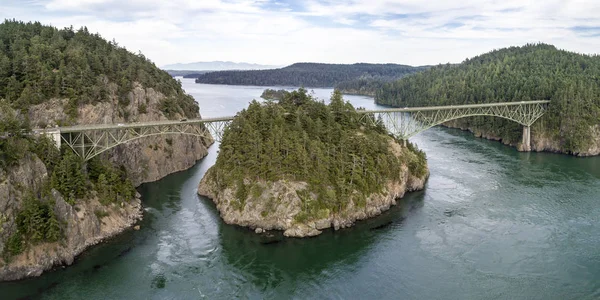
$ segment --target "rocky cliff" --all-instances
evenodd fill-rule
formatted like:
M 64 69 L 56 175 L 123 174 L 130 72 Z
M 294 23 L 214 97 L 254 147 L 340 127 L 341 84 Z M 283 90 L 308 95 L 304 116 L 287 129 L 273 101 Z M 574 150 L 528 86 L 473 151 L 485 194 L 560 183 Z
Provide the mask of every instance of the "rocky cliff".
M 49 243 L 45 242 L 28 245 L 22 254 L 0 260 L 0 280 L 15 280 L 38 275 L 56 265 L 70 265 L 78 255 L 90 246 L 115 235 L 129 228 L 142 217 L 140 195 L 118 205 L 114 204 L 105 205 L 100 203 L 94 192 L 86 199 L 79 199 L 74 205 L 68 204 L 59 192 L 52 190 L 52 200 L 42 200 L 49 204 L 61 226 L 62 238 L 57 242 Z M 187 169 L 207 154 L 207 149 L 212 140 L 202 140 L 192 136 L 173 135 L 150 137 L 132 141 L 101 154 L 117 166 L 124 166 L 135 186 L 145 182 L 155 181 L 171 173 Z M 135 83 L 134 88 L 129 94 L 129 104 L 125 106 L 121 105 L 115 93 L 110 94 L 108 101 L 78 107 L 78 116 L 76 120 L 70 119 L 66 111 L 68 99 L 54 99 L 31 107 L 28 112 L 32 127 L 42 127 L 68 123 L 75 124 L 93 124 L 152 121 L 168 119 L 159 108 L 165 95 Z M 6 251 L 6 246 L 11 236 L 17 229 L 17 214 L 22 209 L 25 192 L 32 191 L 38 196 L 49 176 L 45 165 L 35 154 L 30 153 L 14 167 L 7 170 L 0 170 L 0 250 Z M 185 118 L 181 115 L 176 114 L 170 118 Z M 112 90 L 116 92 L 116 85 L 111 85 Z
M 581 151 L 573 153 L 565 151 L 560 140 L 549 133 L 536 122 L 531 129 L 531 151 L 540 152 L 549 152 L 569 154 L 582 157 L 600 155 L 600 124 L 589 128 L 589 135 L 591 138 L 587 146 Z M 493 133 L 481 129 L 476 126 L 473 126 L 462 120 L 453 120 L 443 124 L 444 127 L 455 128 L 470 132 L 474 134 L 474 136 L 491 140 L 498 141 L 508 146 L 516 147 L 519 151 L 523 151 L 523 148 L 520 142 L 515 142 L 504 140 L 499 136 Z
M 181 135 L 167 135 L 161 136 L 148 137 L 123 144 L 102 154 L 117 165 L 124 165 L 127 169 L 133 182 L 136 186 L 142 183 L 155 181 L 169 174 L 189 168 L 206 155 L 208 146 L 212 143 L 212 140 L 203 140 L 193 136 Z M 134 82 L 134 89 L 129 94 L 129 104 L 125 106 L 120 105 L 116 92 L 116 85 L 110 84 L 111 93 L 108 100 L 94 105 L 88 104 L 78 108 L 78 116 L 74 124 L 115 124 L 127 122 L 139 122 L 163 120 L 168 119 L 160 109 L 161 102 L 165 99 L 164 95 L 151 88 L 145 88 Z M 32 123 L 32 127 L 43 127 L 66 123 L 69 119 L 66 110 L 68 99 L 53 99 L 42 104 L 34 106 L 29 110 L 29 117 Z M 179 114 L 175 114 L 172 119 L 185 118 Z M 196 117 L 200 116 L 197 112 Z
M 236 197 L 237 185 L 228 186 L 224 189 L 219 188 L 215 177 L 216 171 L 214 167 L 209 170 L 199 184 L 198 193 L 213 200 L 223 219 L 228 224 L 234 224 L 254 229 L 259 233 L 265 230 L 282 230 L 287 237 L 306 237 L 318 235 L 325 229 L 332 227 L 336 230 L 353 226 L 356 221 L 376 216 L 389 209 L 400 198 L 407 192 L 423 189 L 428 173 L 418 177 L 410 171 L 406 163 L 400 167 L 401 173 L 398 180 L 388 180 L 382 192 L 370 194 L 365 203 L 354 198 L 347 199 L 347 205 L 341 211 L 334 213 L 326 209 L 320 211 L 312 217 L 299 219 L 302 207 L 306 200 L 301 197 L 302 191 L 306 191 L 308 186 L 307 182 L 288 181 L 283 179 L 275 181 L 257 181 L 245 180 L 246 184 L 254 183 L 254 188 L 243 201 L 244 205 L 240 207 Z M 394 142 L 390 142 L 390 148 L 396 157 L 403 157 L 402 161 L 409 161 L 416 158 L 414 153 Z M 320 196 L 314 193 L 309 193 L 308 197 L 315 199 Z M 356 191 L 350 194 L 357 194 Z
M 0 281 L 15 280 L 27 277 L 38 276 L 44 271 L 61 264 L 70 265 L 78 255 L 90 246 L 119 233 L 128 228 L 142 217 L 141 203 L 139 196 L 119 206 L 114 204 L 107 206 L 100 204 L 98 200 L 94 198 L 79 202 L 74 205 L 67 203 L 57 191 L 52 190 L 52 201 L 48 201 L 59 223 L 64 224 L 62 231 L 64 238 L 57 242 L 36 244 L 29 247 L 22 253 L 6 260 L 0 260 Z M 17 230 L 16 219 L 17 212 L 22 208 L 25 187 L 39 193 L 48 175 L 47 169 L 42 161 L 34 155 L 28 155 L 18 166 L 7 172 L 0 172 L 0 237 L 0 249 L 5 249 L 6 238 Z

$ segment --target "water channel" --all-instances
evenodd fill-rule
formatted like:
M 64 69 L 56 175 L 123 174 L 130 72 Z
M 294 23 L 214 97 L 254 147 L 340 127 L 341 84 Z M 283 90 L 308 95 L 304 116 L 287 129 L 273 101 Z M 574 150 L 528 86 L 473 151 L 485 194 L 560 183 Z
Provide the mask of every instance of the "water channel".
M 316 238 L 304 239 L 263 238 L 246 229 L 223 224 L 211 200 L 196 195 L 197 185 L 204 173 L 215 162 L 218 145 L 211 146 L 209 155 L 192 168 L 140 187 L 146 213 L 140 231 L 129 231 L 82 254 L 73 266 L 52 271 L 34 279 L 0 284 L 0 300 L 26 297 L 48 299 L 305 299 L 600 299 L 600 158 L 579 158 L 547 153 L 522 153 L 496 142 L 479 139 L 459 130 L 435 128 L 418 135 L 411 140 L 427 153 L 431 176 L 424 191 L 407 195 L 398 205 L 380 217 L 359 223 L 356 227 L 336 232 L 328 231 Z M 231 115 L 242 109 L 254 98 L 258 99 L 264 87 L 205 85 L 182 78 L 184 89 L 197 99 L 204 117 Z M 356 106 L 376 108 L 371 97 L 345 96 Z M 314 89 L 315 96 L 328 100 L 331 89 Z

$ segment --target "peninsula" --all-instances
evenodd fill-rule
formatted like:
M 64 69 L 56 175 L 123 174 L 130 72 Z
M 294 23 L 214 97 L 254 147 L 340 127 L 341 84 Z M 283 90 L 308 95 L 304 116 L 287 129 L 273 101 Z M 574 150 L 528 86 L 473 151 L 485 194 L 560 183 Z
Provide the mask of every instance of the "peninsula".
M 36 23 L 5 21 L 0 26 L 0 65 L 0 147 L 0 281 L 37 276 L 56 265 L 70 265 L 78 255 L 90 246 L 130 228 L 142 217 L 141 201 L 135 187 L 145 182 L 155 181 L 171 173 L 189 168 L 207 153 L 207 142 L 186 135 L 150 137 L 111 149 L 86 162 L 65 145 L 59 150 L 51 139 L 30 135 L 31 129 L 82 124 L 111 124 L 199 117 L 199 107 L 192 97 L 184 92 L 180 83 L 140 54 L 134 54 L 121 47 L 115 42 L 108 42 L 99 35 L 90 33 L 85 27 L 78 30 L 71 28 L 60 29 Z

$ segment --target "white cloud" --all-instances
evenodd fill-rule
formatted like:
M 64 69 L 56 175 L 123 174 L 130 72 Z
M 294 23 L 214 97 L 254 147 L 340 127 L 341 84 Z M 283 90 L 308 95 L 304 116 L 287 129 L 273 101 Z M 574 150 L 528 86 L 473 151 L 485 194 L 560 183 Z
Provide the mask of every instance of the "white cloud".
M 39 21 L 60 27 L 71 26 L 77 27 L 84 26 L 110 40 L 114 39 L 120 44 L 135 52 L 139 50 L 160 65 L 181 62 L 219 60 L 242 61 L 278 65 L 304 61 L 347 63 L 358 62 L 392 62 L 416 65 L 455 62 L 497 48 L 541 41 L 569 50 L 587 53 L 597 52 L 600 47 L 600 38 L 589 38 L 572 30 L 577 26 L 600 27 L 600 2 L 589 0 L 553 0 L 545 1 L 523 0 L 463 0 L 459 1 L 431 0 L 426 2 L 415 0 L 398 1 L 388 0 L 314 0 L 289 2 L 266 0 L 45 0 L 30 1 L 26 6 L 21 2 L 8 0 L 0 4 L 0 18 L 13 18 Z

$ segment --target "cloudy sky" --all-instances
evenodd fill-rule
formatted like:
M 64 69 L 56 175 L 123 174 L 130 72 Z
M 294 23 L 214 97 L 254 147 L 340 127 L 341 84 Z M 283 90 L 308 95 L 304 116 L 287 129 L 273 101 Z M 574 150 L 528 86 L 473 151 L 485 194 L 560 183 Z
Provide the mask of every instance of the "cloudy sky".
M 0 19 L 13 18 L 25 21 L 39 21 L 59 27 L 73 26 L 77 28 L 84 26 L 110 40 L 114 39 L 121 45 L 134 52 L 141 51 L 160 66 L 170 63 L 221 60 L 280 65 L 301 61 L 340 63 L 369 62 L 387 62 L 417 65 L 460 62 L 468 57 L 502 47 L 538 42 L 550 43 L 560 48 L 582 53 L 600 53 L 600 1 L 596 0 L 379 0 L 106 0 L 0 0 Z

